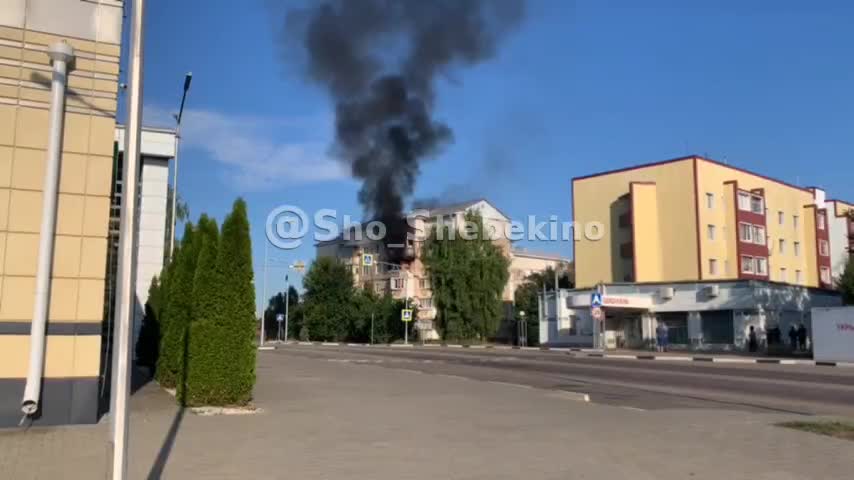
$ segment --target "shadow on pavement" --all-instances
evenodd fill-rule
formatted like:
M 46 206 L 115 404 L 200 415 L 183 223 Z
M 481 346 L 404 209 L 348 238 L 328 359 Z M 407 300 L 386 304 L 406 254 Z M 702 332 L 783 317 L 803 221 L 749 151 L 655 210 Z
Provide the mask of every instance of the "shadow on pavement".
M 180 408 L 176 413 L 165 439 L 146 478 L 149 480 L 155 480 L 160 479 L 168 460 L 176 439 L 178 431 L 182 422 L 185 412 L 185 408 Z

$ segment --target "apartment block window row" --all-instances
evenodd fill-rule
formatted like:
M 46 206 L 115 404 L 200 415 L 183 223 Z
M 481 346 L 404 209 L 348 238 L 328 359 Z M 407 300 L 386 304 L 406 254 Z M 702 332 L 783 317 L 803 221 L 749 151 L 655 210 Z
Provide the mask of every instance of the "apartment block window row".
M 753 243 L 761 245 L 766 245 L 766 235 L 764 226 L 757 225 L 744 222 L 739 222 L 739 237 L 740 241 L 748 243 Z
M 715 198 L 713 193 L 706 193 L 706 204 L 708 209 L 713 209 L 714 207 L 715 202 Z
M 826 222 L 824 214 L 818 214 L 817 217 L 817 228 L 820 230 L 825 230 L 826 226 Z
M 768 270 L 767 257 L 756 257 L 745 255 L 741 255 L 741 267 L 742 273 L 760 275 L 767 275 Z
M 764 200 L 761 196 L 744 192 L 738 192 L 738 208 L 743 211 L 748 211 L 759 214 L 763 214 L 765 210 L 764 207 Z
M 819 254 L 822 256 L 829 256 L 829 246 L 827 241 L 822 239 L 820 240 L 819 241 Z
M 829 284 L 831 283 L 831 273 L 829 268 L 824 266 L 823 265 L 820 269 L 820 278 L 822 283 Z

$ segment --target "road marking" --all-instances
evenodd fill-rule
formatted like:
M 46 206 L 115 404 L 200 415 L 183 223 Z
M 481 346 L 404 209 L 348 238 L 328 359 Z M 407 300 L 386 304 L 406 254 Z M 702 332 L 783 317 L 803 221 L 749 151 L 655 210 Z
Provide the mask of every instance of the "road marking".
M 636 360 L 638 356 L 634 355 L 614 354 L 605 354 L 605 358 L 624 359 L 629 359 Z
M 336 342 L 322 342 L 321 345 L 324 346 L 340 346 L 340 343 Z
M 520 388 L 530 389 L 534 388 L 528 385 L 499 381 L 489 380 L 488 383 L 499 385 L 515 387 Z
M 620 408 L 627 410 L 642 412 L 646 412 L 646 410 L 645 409 L 629 406 L 620 406 Z
M 712 358 L 714 363 L 756 363 L 754 359 L 727 358 L 716 358 Z
M 451 348 L 463 348 L 463 345 L 453 344 L 449 344 L 451 345 L 446 345 L 446 347 Z
M 477 349 L 484 349 L 487 347 L 483 345 L 472 345 L 468 348 Z
M 655 360 L 674 361 L 693 361 L 693 357 L 669 356 L 657 356 L 656 355 Z
M 469 378 L 461 376 L 448 374 L 439 373 L 433 375 L 448 378 L 464 380 L 469 380 Z
M 550 396 L 577 401 L 588 403 L 590 402 L 590 398 L 588 394 L 577 392 L 562 390 L 555 390 L 550 393 Z
M 270 350 L 275 350 L 275 347 L 273 346 L 259 346 L 258 349 L 259 350 L 265 351 Z
M 311 342 L 307 342 L 301 341 L 297 343 L 299 344 L 297 345 L 305 345 L 310 346 L 314 344 Z

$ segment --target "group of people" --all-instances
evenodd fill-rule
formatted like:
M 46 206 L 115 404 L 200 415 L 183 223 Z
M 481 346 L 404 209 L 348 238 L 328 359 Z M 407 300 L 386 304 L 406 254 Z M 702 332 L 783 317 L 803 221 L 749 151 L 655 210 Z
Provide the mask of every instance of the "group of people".
M 793 323 L 788 331 L 789 343 L 792 352 L 803 351 L 807 351 L 808 332 L 804 324 L 800 323 L 796 327 Z M 767 331 L 767 340 L 769 345 L 780 345 L 783 343 L 782 338 L 782 332 L 778 326 L 774 326 Z M 755 351 L 750 339 L 756 335 L 753 332 L 752 326 L 748 341 L 750 351 Z

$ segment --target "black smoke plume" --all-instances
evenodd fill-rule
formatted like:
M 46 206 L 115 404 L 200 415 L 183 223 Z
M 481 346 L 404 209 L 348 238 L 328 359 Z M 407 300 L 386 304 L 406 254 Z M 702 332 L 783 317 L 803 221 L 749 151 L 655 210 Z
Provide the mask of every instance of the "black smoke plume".
M 406 200 L 413 192 L 422 160 L 432 157 L 453 138 L 451 127 L 433 118 L 436 78 L 456 67 L 474 65 L 492 57 L 501 38 L 520 23 L 524 13 L 523 0 L 326 0 L 288 13 L 286 23 L 291 32 L 297 31 L 306 55 L 306 69 L 311 79 L 324 87 L 335 102 L 336 128 L 335 154 L 351 168 L 352 175 L 362 181 L 359 200 L 368 216 L 393 223 L 401 218 Z

